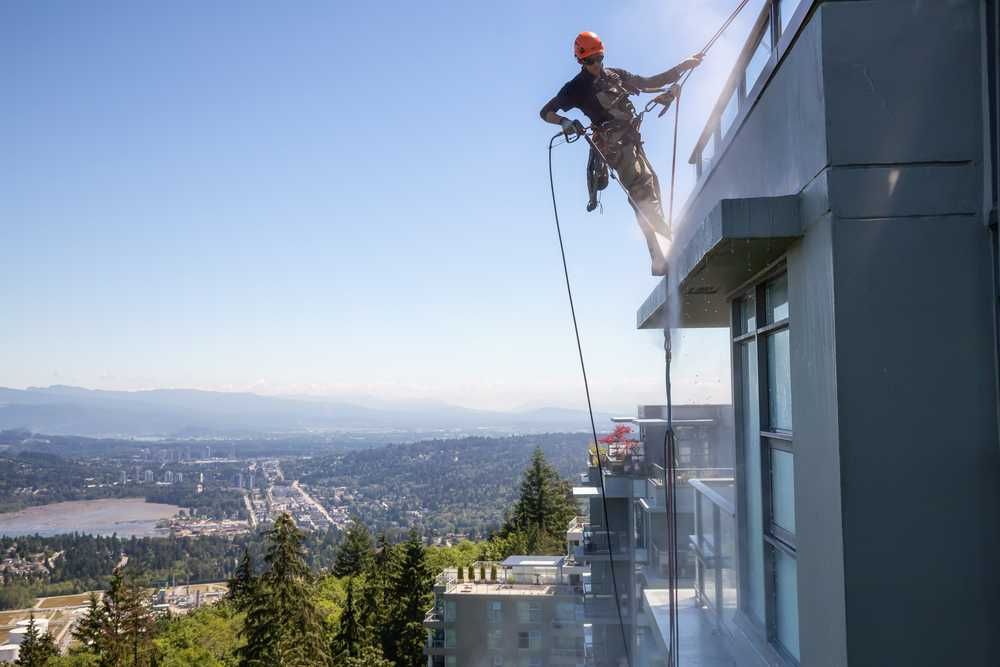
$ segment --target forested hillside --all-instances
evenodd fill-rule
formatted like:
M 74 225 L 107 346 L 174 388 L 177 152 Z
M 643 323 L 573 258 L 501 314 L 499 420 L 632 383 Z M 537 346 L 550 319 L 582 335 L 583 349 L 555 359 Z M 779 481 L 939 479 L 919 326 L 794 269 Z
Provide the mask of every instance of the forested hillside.
M 556 433 L 552 434 L 498 438 L 468 438 L 426 441 L 404 445 L 392 445 L 344 454 L 283 462 L 286 477 L 299 480 L 330 505 L 347 504 L 351 513 L 375 530 L 413 527 L 430 538 L 454 532 L 482 538 L 499 527 L 504 517 L 504 509 L 512 506 L 517 496 L 520 473 L 528 466 L 535 448 L 539 447 L 562 478 L 574 478 L 586 469 L 586 446 L 590 439 L 585 434 Z

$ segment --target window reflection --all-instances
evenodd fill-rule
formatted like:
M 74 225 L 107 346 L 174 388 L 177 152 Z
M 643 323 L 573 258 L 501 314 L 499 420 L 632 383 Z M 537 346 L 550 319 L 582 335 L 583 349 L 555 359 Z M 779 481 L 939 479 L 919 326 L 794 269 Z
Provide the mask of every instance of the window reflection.
M 769 428 L 774 431 L 792 431 L 792 417 L 790 367 L 789 330 L 786 328 L 767 337 L 768 381 L 767 391 L 769 403 Z

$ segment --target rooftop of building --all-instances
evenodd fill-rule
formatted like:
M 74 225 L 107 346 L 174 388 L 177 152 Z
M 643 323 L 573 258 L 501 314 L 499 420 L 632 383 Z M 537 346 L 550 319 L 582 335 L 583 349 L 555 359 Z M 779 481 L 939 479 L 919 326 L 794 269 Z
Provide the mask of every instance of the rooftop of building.
M 444 594 L 479 595 L 550 596 L 583 594 L 582 583 L 571 582 L 571 575 L 587 575 L 588 567 L 576 565 L 565 556 L 539 556 L 515 555 L 501 562 L 491 561 L 482 561 L 472 564 L 472 577 L 468 577 L 468 568 L 447 568 L 435 579 L 435 586 L 444 589 Z

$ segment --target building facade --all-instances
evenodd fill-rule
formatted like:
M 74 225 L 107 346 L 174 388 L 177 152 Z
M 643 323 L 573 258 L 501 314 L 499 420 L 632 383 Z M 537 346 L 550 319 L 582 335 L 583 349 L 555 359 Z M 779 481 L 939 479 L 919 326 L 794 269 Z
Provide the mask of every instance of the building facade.
M 684 664 L 809 665 L 996 665 L 1000 649 L 1000 441 L 998 437 L 998 240 L 997 2 L 984 0 L 889 0 L 847 1 L 768 0 L 691 157 L 699 180 L 679 217 L 668 274 L 637 312 L 643 329 L 722 327 L 730 329 L 734 435 L 717 446 L 733 454 L 732 474 L 682 479 L 696 506 L 694 525 L 679 536 L 694 562 L 694 574 L 683 582 L 721 639 L 708 648 L 675 642 Z M 647 585 L 641 607 L 653 640 L 667 645 L 663 592 Z
M 501 562 L 480 562 L 473 565 L 470 570 L 450 568 L 437 577 L 434 588 L 435 604 L 423 623 L 429 634 L 426 650 L 429 667 L 575 667 L 585 665 L 583 591 L 585 569 L 562 556 L 512 556 Z

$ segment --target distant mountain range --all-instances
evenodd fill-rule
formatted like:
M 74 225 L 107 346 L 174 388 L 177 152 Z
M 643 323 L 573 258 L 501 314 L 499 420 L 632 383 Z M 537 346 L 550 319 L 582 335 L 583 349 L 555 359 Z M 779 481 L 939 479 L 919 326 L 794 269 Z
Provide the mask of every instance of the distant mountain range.
M 312 397 L 271 397 L 248 393 L 233 393 L 180 389 L 167 389 L 131 392 L 95 390 L 69 386 L 21 389 L 0 388 L 0 429 L 24 428 L 34 432 L 57 435 L 114 436 L 230 436 L 254 434 L 299 433 L 313 431 L 372 431 L 485 430 L 510 433 L 534 433 L 546 431 L 580 431 L 590 429 L 586 411 L 554 408 L 507 412 L 476 410 L 435 402 L 378 402 L 376 407 Z M 595 415 L 600 427 L 605 426 L 610 414 Z

